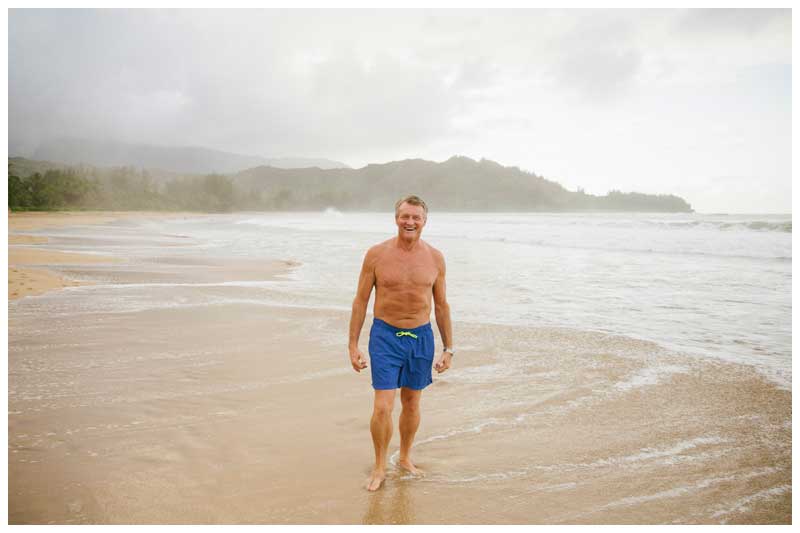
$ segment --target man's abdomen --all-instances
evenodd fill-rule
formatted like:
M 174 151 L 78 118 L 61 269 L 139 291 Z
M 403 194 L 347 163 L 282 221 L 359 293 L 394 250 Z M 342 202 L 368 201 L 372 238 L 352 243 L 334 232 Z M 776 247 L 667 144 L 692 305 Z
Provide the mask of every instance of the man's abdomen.
M 423 292 L 416 290 L 397 290 L 387 291 L 379 286 L 376 291 L 376 297 L 373 311 L 375 317 L 397 327 L 406 328 L 413 328 L 430 322 L 431 300 L 431 288 Z

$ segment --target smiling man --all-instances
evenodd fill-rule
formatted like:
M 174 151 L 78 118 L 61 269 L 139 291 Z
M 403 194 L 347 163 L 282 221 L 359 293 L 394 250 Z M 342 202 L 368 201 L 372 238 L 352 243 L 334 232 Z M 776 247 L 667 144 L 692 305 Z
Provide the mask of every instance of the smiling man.
M 375 452 L 375 465 L 365 487 L 371 491 L 378 490 L 385 479 L 387 452 L 393 429 L 392 414 L 397 388 L 401 390 L 402 409 L 399 420 L 400 440 L 399 467 L 415 475 L 423 474 L 411 461 L 410 450 L 420 422 L 420 401 L 422 390 L 432 382 L 431 371 L 433 366 L 439 374 L 450 368 L 453 353 L 450 311 L 446 298 L 445 263 L 443 254 L 419 238 L 427 220 L 427 207 L 424 201 L 415 195 L 399 199 L 395 206 L 395 218 L 398 229 L 397 236 L 370 248 L 365 256 L 352 309 L 349 332 L 349 353 L 352 367 L 357 373 L 367 367 L 366 360 L 357 345 L 373 286 L 376 291 L 373 313 L 374 319 L 370 332 L 369 349 L 374 397 L 374 406 L 370 426 Z M 434 339 L 430 321 L 432 299 L 435 306 L 436 321 L 444 346 L 442 352 L 434 365 Z

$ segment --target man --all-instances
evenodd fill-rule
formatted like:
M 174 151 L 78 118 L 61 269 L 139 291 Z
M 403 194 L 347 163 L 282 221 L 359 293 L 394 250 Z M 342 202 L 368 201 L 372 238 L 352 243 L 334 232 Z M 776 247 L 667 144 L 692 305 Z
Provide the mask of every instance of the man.
M 349 332 L 349 353 L 352 366 L 357 373 L 368 367 L 358 343 L 372 289 L 377 289 L 373 311 L 374 319 L 369 340 L 374 406 L 370 426 L 375 452 L 375 464 L 366 486 L 369 491 L 378 490 L 385 479 L 387 452 L 393 429 L 391 417 L 397 388 L 401 389 L 402 409 L 399 420 L 401 442 L 398 466 L 415 475 L 423 474 L 411 461 L 410 451 L 420 420 L 420 401 L 422 390 L 432 382 L 431 371 L 432 365 L 440 374 L 450 367 L 453 354 L 450 312 L 446 297 L 444 256 L 420 238 L 427 219 L 427 205 L 418 196 L 407 196 L 395 204 L 395 218 L 398 232 L 396 237 L 371 247 L 365 256 L 352 309 Z M 434 365 L 434 340 L 430 321 L 431 299 L 435 304 L 436 321 L 445 347 Z

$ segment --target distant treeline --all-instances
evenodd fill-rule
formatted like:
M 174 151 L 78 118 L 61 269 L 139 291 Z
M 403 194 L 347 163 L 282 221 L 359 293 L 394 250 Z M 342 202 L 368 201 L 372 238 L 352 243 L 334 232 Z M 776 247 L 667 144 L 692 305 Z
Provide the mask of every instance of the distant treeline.
M 47 170 L 42 173 L 36 172 L 26 177 L 16 176 L 10 169 L 8 185 L 9 207 L 13 210 L 111 209 L 116 210 L 180 210 L 210 212 L 224 212 L 233 210 L 237 204 L 236 192 L 231 177 L 212 174 L 200 177 L 176 178 L 164 184 L 157 183 L 148 172 L 129 167 L 113 168 L 102 174 L 87 176 L 72 168 Z
M 586 194 L 583 190 L 569 191 L 559 184 L 515 167 L 505 167 L 488 160 L 475 161 L 465 157 L 455 157 L 441 163 L 419 160 L 408 160 L 354 169 L 283 169 L 262 166 L 231 175 L 177 175 L 173 173 L 152 173 L 132 167 L 102 168 L 87 166 L 69 167 L 52 163 L 13 158 L 9 164 L 9 208 L 16 210 L 94 209 L 132 210 L 178 210 L 212 212 L 228 212 L 236 210 L 317 210 L 329 207 L 345 210 L 369 210 L 380 211 L 392 209 L 397 198 L 407 194 L 416 194 L 424 198 L 432 209 L 439 211 L 620 211 L 691 212 L 691 206 L 679 196 L 613 191 L 604 196 Z

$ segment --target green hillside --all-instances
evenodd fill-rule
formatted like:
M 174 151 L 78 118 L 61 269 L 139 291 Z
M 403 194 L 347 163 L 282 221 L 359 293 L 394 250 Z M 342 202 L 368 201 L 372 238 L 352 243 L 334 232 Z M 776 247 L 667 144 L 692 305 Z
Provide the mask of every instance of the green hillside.
M 9 158 L 9 206 L 13 209 L 154 209 L 222 212 L 237 210 L 317 210 L 332 207 L 343 210 L 387 210 L 403 195 L 416 194 L 424 198 L 432 208 L 441 211 L 619 211 L 692 212 L 691 206 L 681 197 L 615 191 L 603 196 L 586 194 L 582 191 L 569 191 L 559 184 L 515 167 L 506 167 L 489 160 L 476 161 L 466 157 L 453 157 L 442 163 L 416 159 L 369 165 L 360 169 L 280 168 L 260 166 L 234 174 L 168 174 L 129 167 L 74 166 L 19 158 Z

